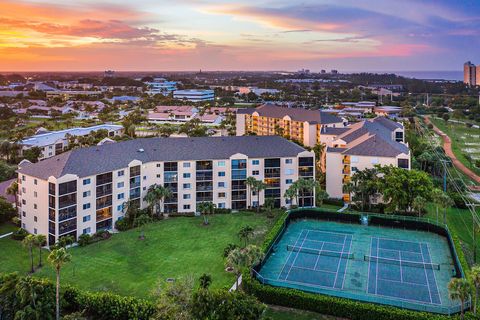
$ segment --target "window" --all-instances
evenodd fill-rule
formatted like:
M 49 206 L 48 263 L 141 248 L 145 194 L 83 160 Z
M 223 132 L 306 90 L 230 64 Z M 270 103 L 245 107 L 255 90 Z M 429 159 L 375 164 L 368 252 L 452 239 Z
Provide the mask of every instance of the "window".
M 34 228 L 34 234 L 37 234 L 37 228 Z
M 260 161 L 258 160 L 252 160 L 252 165 L 259 165 L 260 163 Z
M 218 187 L 221 188 L 225 188 L 226 187 L 226 183 L 224 182 L 218 182 Z
M 119 212 L 123 211 L 123 205 L 118 205 L 117 207 L 117 211 L 121 211 Z
M 34 216 L 34 222 L 37 222 L 38 218 L 37 220 L 37 216 Z
M 190 162 L 184 162 L 183 164 L 183 168 L 190 168 L 191 165 Z
M 124 186 L 124 182 L 118 182 L 117 184 L 117 188 L 123 188 Z
M 293 180 L 291 179 L 286 179 L 285 183 L 286 181 L 286 184 L 292 184 L 293 182 Z
M 120 172 L 119 170 L 117 176 L 119 177 L 124 176 L 125 172 L 124 174 L 124 170 L 120 170 Z
M 358 168 L 356 167 L 351 167 L 351 171 L 353 172 L 357 172 L 358 170 Z
M 117 199 L 119 200 L 124 199 L 124 193 L 121 193 L 117 195 Z
M 34 203 L 34 209 L 37 209 L 37 204 Z
M 161 163 L 157 163 L 156 166 L 158 168 L 162 167 L 161 166 Z
M 403 142 L 403 132 L 401 131 L 397 132 L 395 132 L 395 141 L 398 142 Z
M 183 205 L 183 209 L 186 210 L 190 210 L 190 205 Z
M 221 198 L 225 198 L 226 197 L 226 193 L 224 192 L 220 192 L 219 194 L 218 192 L 218 197 Z
M 84 198 L 90 196 L 91 195 L 91 191 L 85 191 L 84 190 L 83 195 Z
M 91 232 L 91 228 L 89 227 L 84 229 L 83 230 L 83 234 L 90 234 Z
M 184 177 L 186 179 L 191 177 L 191 174 L 189 173 L 184 173 L 183 175 L 183 179 Z
M 37 185 L 37 181 L 38 183 L 37 179 L 34 179 L 34 184 Z
M 87 204 L 83 204 L 83 210 L 86 210 L 91 208 L 91 204 L 89 203 L 85 203 Z
M 378 164 L 379 163 L 379 159 L 377 158 L 372 158 L 371 160 L 371 164 Z
M 409 167 L 409 159 L 398 159 L 398 167 L 401 168 L 408 169 Z
M 83 222 L 87 222 L 91 220 L 91 215 L 88 215 L 83 217 Z
M 26 179 L 25 175 L 22 175 L 22 181 L 26 181 Z
M 218 203 L 218 208 L 225 208 L 226 207 L 225 203 Z
M 259 170 L 254 170 L 253 172 L 252 170 L 252 175 L 259 175 Z
M 161 178 L 161 174 L 157 174 L 156 176 L 157 178 Z
M 36 199 L 38 195 L 36 191 L 34 191 L 34 196 Z
M 143 180 L 146 180 L 147 178 L 147 176 L 143 176 Z
M 358 157 L 356 156 L 351 156 L 351 163 L 358 163 L 359 161 Z
M 191 189 L 191 184 L 189 183 L 184 183 L 183 185 L 183 189 Z
M 24 211 L 22 211 L 22 216 L 25 217 L 26 217 L 26 212 Z
M 286 169 L 285 171 L 285 175 L 293 175 L 294 173 L 294 169 Z
M 26 193 L 26 188 L 24 187 L 22 187 L 22 193 Z
M 285 159 L 285 163 L 288 164 L 292 164 L 293 163 L 293 159 Z
M 183 199 L 188 200 L 186 199 L 191 199 L 191 195 L 189 194 L 184 194 L 183 197 Z
M 91 179 L 89 178 L 83 180 L 83 185 L 87 185 L 91 183 Z
M 225 167 L 225 161 L 218 161 L 218 166 L 221 167 Z
M 25 205 L 26 205 L 26 200 L 24 199 L 22 199 L 22 204 Z
M 225 171 L 219 171 L 218 174 L 219 177 L 224 177 L 225 175 Z

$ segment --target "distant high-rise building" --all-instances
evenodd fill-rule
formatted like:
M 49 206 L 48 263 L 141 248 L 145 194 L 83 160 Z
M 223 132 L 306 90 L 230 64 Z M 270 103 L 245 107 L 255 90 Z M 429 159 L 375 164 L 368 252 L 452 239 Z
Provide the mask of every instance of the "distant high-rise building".
M 480 68 L 475 66 L 474 64 L 469 61 L 464 64 L 464 83 L 473 86 L 477 85 L 477 78 L 480 82 Z

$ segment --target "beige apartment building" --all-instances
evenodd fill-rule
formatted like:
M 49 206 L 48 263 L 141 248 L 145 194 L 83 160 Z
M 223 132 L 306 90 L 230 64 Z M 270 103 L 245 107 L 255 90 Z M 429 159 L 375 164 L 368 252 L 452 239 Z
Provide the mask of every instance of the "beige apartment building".
M 297 141 L 301 143 L 305 146 L 312 147 L 319 143 L 322 130 L 325 128 L 339 128 L 344 127 L 346 122 L 343 119 L 329 113 L 318 110 L 309 110 L 301 108 L 289 108 L 277 106 L 270 104 L 265 104 L 256 108 L 242 109 L 238 110 L 236 116 L 236 135 L 241 136 L 251 134 L 255 134 L 259 136 L 275 135 L 279 135 L 289 139 Z
M 322 134 L 322 143 L 326 143 L 326 190 L 330 197 L 335 198 L 341 198 L 345 201 L 350 201 L 350 194 L 344 190 L 344 186 L 350 182 L 351 177 L 356 171 L 360 171 L 368 168 L 372 168 L 376 165 L 391 165 L 407 169 L 410 169 L 411 164 L 409 147 L 405 142 L 405 134 L 403 125 L 397 122 L 391 121 L 384 117 L 377 117 L 377 118 L 360 122 L 349 126 L 345 128 L 326 128 Z
M 196 204 L 203 201 L 213 201 L 217 207 L 239 210 L 258 205 L 256 195 L 252 197 L 245 182 L 247 177 L 252 176 L 267 183 L 267 188 L 260 193 L 260 205 L 268 197 L 274 198 L 276 206 L 286 206 L 290 203 L 283 196 L 288 187 L 300 177 L 308 179 L 314 177 L 314 154 L 283 138 L 275 136 L 245 136 L 241 137 L 160 138 L 138 139 L 72 150 L 36 163 L 25 161 L 20 164 L 18 172 L 19 192 L 19 211 L 23 227 L 30 233 L 47 235 L 49 244 L 55 243 L 60 236 L 71 235 L 76 238 L 82 234 L 91 234 L 100 230 L 113 229 L 116 221 L 124 216 L 124 204 L 129 200 L 135 201 L 144 209 L 147 205 L 143 200 L 150 185 L 159 184 L 171 189 L 173 195 L 164 201 L 162 212 L 197 212 Z M 314 194 L 312 193 L 299 200 L 307 206 L 314 206 Z

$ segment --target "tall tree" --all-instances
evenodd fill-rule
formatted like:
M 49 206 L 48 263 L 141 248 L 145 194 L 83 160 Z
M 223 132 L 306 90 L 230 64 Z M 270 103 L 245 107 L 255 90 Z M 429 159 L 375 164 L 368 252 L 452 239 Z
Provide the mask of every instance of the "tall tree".
M 465 318 L 464 317 L 464 309 L 465 303 L 470 297 L 471 290 L 471 286 L 468 280 L 464 278 L 454 278 L 449 282 L 448 287 L 449 295 L 450 299 L 455 300 L 459 300 L 461 304 L 461 319 Z
M 197 210 L 200 212 L 204 219 L 204 225 L 208 225 L 209 223 L 208 215 L 210 215 L 214 213 L 215 209 L 215 205 L 213 202 L 209 201 L 205 201 L 197 204 Z
M 46 243 L 46 236 L 41 234 L 37 234 L 39 235 L 34 236 L 34 242 L 37 247 L 39 251 L 39 258 L 38 267 L 42 267 L 42 248 Z
M 475 290 L 475 301 L 473 305 L 474 307 L 474 314 L 478 313 L 477 312 L 477 305 L 479 296 L 480 286 L 480 266 L 476 265 L 472 267 L 471 272 L 471 276 L 472 282 L 474 286 Z
M 48 260 L 51 264 L 55 270 L 56 274 L 56 320 L 60 320 L 60 272 L 62 267 L 67 263 L 71 261 L 71 255 L 67 252 L 65 248 L 56 249 L 52 250 L 48 257 Z
M 23 246 L 27 248 L 29 252 L 30 262 L 30 273 L 34 273 L 34 265 L 33 248 L 35 244 L 35 236 L 31 234 L 28 234 L 23 240 L 22 242 Z
M 253 236 L 254 232 L 254 229 L 250 226 L 248 225 L 241 228 L 238 234 L 239 238 L 244 241 L 244 247 L 246 247 L 249 239 Z
M 140 234 L 139 238 L 140 240 L 144 240 L 145 238 L 145 226 L 150 223 L 152 222 L 152 218 L 146 214 L 145 214 L 138 216 L 134 221 L 134 226 L 140 229 Z

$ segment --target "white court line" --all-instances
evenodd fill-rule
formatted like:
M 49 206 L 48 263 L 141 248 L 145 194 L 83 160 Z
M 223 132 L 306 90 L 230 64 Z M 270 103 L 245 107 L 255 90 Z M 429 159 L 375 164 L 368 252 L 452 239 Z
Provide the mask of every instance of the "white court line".
M 430 303 L 420 300 L 415 300 L 404 298 L 390 296 L 386 295 L 378 294 L 371 294 L 379 297 L 383 297 L 393 301 L 404 301 L 419 305 L 436 305 L 440 306 L 442 304 L 434 303 Z
M 307 241 L 312 242 L 329 243 L 327 244 L 341 245 L 341 243 L 335 242 L 324 241 L 318 240 L 307 239 Z
M 281 275 L 282 275 L 283 271 L 285 268 L 285 267 L 290 259 L 290 258 L 293 253 L 293 250 L 288 256 L 279 274 L 277 278 L 277 280 L 279 280 Z M 303 228 L 300 233 L 295 242 L 295 246 L 297 244 L 300 238 L 305 230 Z
M 337 282 L 338 274 L 342 260 L 340 258 L 338 261 L 336 274 L 333 287 L 335 287 L 336 283 Z M 343 244 L 342 246 L 342 250 L 340 254 L 342 258 L 343 253 L 346 240 L 346 236 L 344 236 Z
M 438 289 L 436 277 L 435 272 L 432 268 L 432 272 L 434 277 L 434 283 L 440 303 L 440 305 L 442 301 L 441 298 L 440 293 Z M 428 257 L 429 255 L 430 262 L 432 262 L 432 257 L 431 257 L 428 243 L 425 243 L 427 251 Z
M 400 283 L 404 284 L 415 285 L 419 286 L 428 287 L 428 285 L 424 284 L 417 283 L 405 281 L 401 281 L 388 279 L 382 278 L 379 277 L 378 280 L 390 282 Z
M 427 282 L 429 295 L 430 299 L 430 302 L 433 303 L 432 296 L 429 283 L 428 277 L 425 266 L 424 269 L 423 267 L 425 277 Z M 422 247 L 420 244 L 420 249 L 422 256 L 422 262 L 425 263 L 423 253 Z
M 297 269 L 310 271 L 319 272 L 330 273 L 334 274 L 337 272 L 333 271 L 326 270 L 320 269 L 318 270 L 310 268 L 297 266 L 292 266 L 292 269 Z
M 345 233 L 329 231 L 322 230 L 316 229 L 306 229 L 304 230 L 308 230 L 312 232 L 321 233 L 326 233 L 338 235 L 344 236 L 349 235 L 351 235 L 351 233 Z
M 291 265 L 286 277 L 285 276 L 285 280 L 286 278 L 287 280 L 290 273 L 293 266 L 295 266 L 296 259 L 297 259 L 300 252 L 301 251 L 298 251 L 293 261 L 292 265 Z M 304 243 L 306 238 L 308 237 L 309 231 L 307 231 L 307 233 L 305 237 L 302 242 L 301 246 L 299 247 L 302 247 Z
M 368 288 L 369 290 L 369 282 L 370 272 L 371 260 L 369 260 L 367 276 L 367 285 L 366 292 L 369 293 Z M 369 252 L 370 250 L 370 255 L 372 255 L 373 251 L 372 253 L 373 237 L 371 237 L 370 249 Z
M 345 267 L 344 274 L 342 281 L 342 285 L 341 289 L 343 290 L 346 276 L 349 260 L 350 259 L 347 259 Z M 348 235 L 350 236 L 350 245 L 348 249 L 349 253 L 353 242 L 353 237 L 352 235 Z
M 400 269 L 400 274 L 401 282 L 403 282 L 403 276 L 402 263 L 402 259 L 400 251 L 399 250 L 400 267 L 399 265 Z
M 316 259 L 316 261 L 314 267 L 314 269 L 315 271 L 319 260 L 320 255 L 318 255 Z M 324 244 L 324 243 L 322 243 L 322 247 L 320 248 L 320 252 L 321 254 Z

